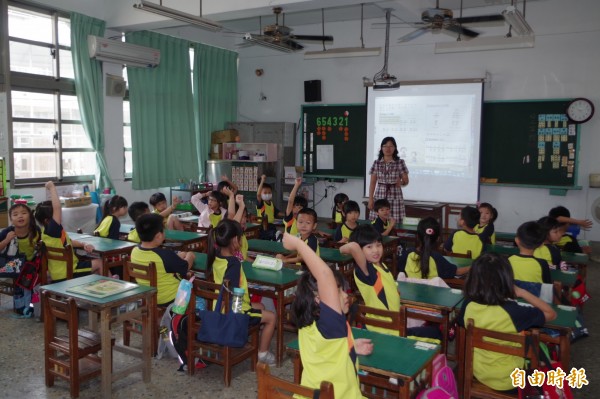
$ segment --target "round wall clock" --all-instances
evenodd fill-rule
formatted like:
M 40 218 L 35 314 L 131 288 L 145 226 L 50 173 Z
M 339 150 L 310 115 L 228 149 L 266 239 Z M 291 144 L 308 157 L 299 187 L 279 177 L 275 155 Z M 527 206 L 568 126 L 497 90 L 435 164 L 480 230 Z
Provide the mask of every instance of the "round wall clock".
M 568 117 L 572 122 L 580 124 L 589 121 L 592 117 L 594 113 L 594 107 L 593 103 L 589 100 L 585 98 L 576 98 L 571 101 L 568 105 L 566 111 Z

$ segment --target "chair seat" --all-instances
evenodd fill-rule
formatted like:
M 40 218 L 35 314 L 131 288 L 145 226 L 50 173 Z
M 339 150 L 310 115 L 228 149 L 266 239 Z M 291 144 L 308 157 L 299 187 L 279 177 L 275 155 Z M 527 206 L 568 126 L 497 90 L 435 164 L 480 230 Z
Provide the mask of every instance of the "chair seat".
M 497 391 L 489 387 L 478 381 L 474 377 L 471 389 L 471 396 L 474 397 L 484 399 L 513 399 L 518 398 L 518 392 L 510 392 L 512 391 L 505 392 L 501 391 Z
M 101 347 L 101 338 L 99 334 L 85 329 L 78 329 L 78 348 L 80 352 L 84 356 L 90 353 L 94 353 L 100 351 Z M 51 347 L 62 352 L 69 352 L 69 339 L 68 335 L 61 335 L 53 338 L 50 344 Z M 114 337 L 112 340 L 112 345 L 114 345 Z

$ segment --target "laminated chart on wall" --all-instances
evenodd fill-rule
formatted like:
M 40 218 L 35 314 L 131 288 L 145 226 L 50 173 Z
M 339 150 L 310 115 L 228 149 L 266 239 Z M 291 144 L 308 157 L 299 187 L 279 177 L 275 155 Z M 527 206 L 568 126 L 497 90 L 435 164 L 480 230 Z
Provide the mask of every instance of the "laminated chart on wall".
M 302 161 L 305 168 L 305 175 L 328 177 L 362 177 L 364 173 L 367 116 L 366 104 L 348 104 L 346 105 L 303 105 L 302 110 Z
M 569 188 L 577 186 L 577 175 L 579 127 L 568 119 L 565 113 L 569 100 L 541 100 L 531 101 L 485 102 L 483 109 L 481 183 L 506 184 Z

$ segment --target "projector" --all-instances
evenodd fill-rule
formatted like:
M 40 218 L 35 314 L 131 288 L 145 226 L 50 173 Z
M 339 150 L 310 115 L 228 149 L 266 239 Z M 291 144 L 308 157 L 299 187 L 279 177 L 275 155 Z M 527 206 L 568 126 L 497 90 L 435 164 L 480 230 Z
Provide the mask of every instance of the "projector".
M 373 89 L 376 90 L 394 90 L 399 88 L 400 86 L 400 82 L 393 76 L 391 76 L 387 79 L 373 82 Z

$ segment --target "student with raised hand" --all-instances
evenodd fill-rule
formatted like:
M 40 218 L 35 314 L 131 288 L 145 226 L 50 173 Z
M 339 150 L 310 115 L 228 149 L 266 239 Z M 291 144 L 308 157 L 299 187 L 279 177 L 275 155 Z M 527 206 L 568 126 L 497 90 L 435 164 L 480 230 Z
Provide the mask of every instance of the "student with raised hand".
M 500 255 L 493 253 L 485 253 L 474 261 L 465 283 L 464 292 L 465 299 L 458 317 L 458 324 L 465 328 L 469 319 L 473 319 L 475 327 L 506 333 L 512 333 L 517 334 L 532 327 L 541 327 L 547 322 L 556 318 L 556 314 L 552 307 L 534 295 L 514 285 L 512 269 L 507 260 Z M 481 350 L 476 350 L 474 355 L 473 374 L 478 381 L 495 390 L 503 391 L 514 390 L 510 375 L 515 368 L 524 368 L 524 358 Z M 516 301 L 518 297 L 533 306 L 522 306 Z
M 103 219 L 94 231 L 94 233 L 101 237 L 115 239 L 119 239 L 120 233 L 120 228 L 121 224 L 119 218 L 127 214 L 128 208 L 127 200 L 123 197 L 118 195 L 115 195 L 105 202 L 103 208 Z
M 222 220 L 226 218 L 227 211 L 228 210 L 221 205 L 225 202 L 225 196 L 222 192 L 214 190 L 209 192 L 203 193 L 201 192 L 196 194 L 191 197 L 191 202 L 200 213 L 198 221 L 198 228 L 207 229 L 205 228 L 214 227 Z M 228 197 L 231 192 L 229 188 L 225 187 L 222 191 L 227 193 Z M 205 199 L 206 203 L 202 200 Z
M 335 398 L 340 399 L 358 399 L 363 397 L 361 391 L 357 372 L 359 368 L 357 355 L 370 355 L 373 350 L 373 345 L 369 339 L 354 339 L 345 316 L 349 307 L 348 294 L 343 290 L 344 278 L 339 272 L 334 272 L 299 238 L 285 232 L 283 240 L 284 247 L 301 255 L 309 270 L 302 275 L 298 282 L 295 299 L 292 305 L 292 312 L 298 331 L 298 335 L 300 355 L 304 369 L 302 375 L 301 384 L 310 388 L 318 389 L 322 380 L 330 381 L 334 385 Z
M 569 210 L 563 206 L 558 206 L 550 210 L 548 216 L 556 218 L 559 221 L 561 230 L 561 239 L 556 245 L 562 250 L 567 252 L 592 254 L 591 248 L 587 242 L 585 243 L 583 249 L 576 238 L 567 232 L 571 223 L 580 226 L 585 230 L 589 230 L 592 226 L 592 222 L 587 219 L 576 219 L 572 218 Z
M 45 186 L 50 195 L 51 200 L 43 202 L 37 205 L 35 212 L 35 220 L 43 227 L 41 239 L 50 251 L 54 248 L 62 250 L 65 246 L 70 245 L 72 249 L 73 265 L 73 277 L 79 277 L 93 273 L 97 274 L 101 273 L 102 267 L 102 259 L 96 259 L 80 261 L 75 254 L 74 248 L 83 248 L 87 253 L 91 253 L 94 249 L 93 245 L 70 239 L 67 233 L 62 226 L 62 209 L 59 197 L 53 182 L 49 181 Z M 67 279 L 66 261 L 49 260 L 48 265 L 48 269 L 52 282 L 58 282 Z
M 165 194 L 158 192 L 150 196 L 149 203 L 154 208 L 153 213 L 160 214 L 163 218 L 163 223 L 164 227 L 173 230 L 184 230 L 184 226 L 174 214 L 174 212 L 180 202 L 179 197 L 173 195 L 172 201 L 172 205 L 168 206 L 167 200 Z
M 285 227 L 285 231 L 293 235 L 297 235 L 298 231 L 297 224 L 297 220 L 298 212 L 304 208 L 308 207 L 308 202 L 305 197 L 297 194 L 300 187 L 302 183 L 302 177 L 297 177 L 295 181 L 294 185 L 289 195 L 286 211 L 283 221 Z
M 229 220 L 233 220 L 239 223 L 243 231 L 245 232 L 247 225 L 248 213 L 245 204 L 243 195 L 237 194 L 235 197 L 235 201 L 229 201 L 228 216 Z M 248 243 L 247 238 L 245 234 L 241 236 L 240 244 L 239 255 L 240 260 L 248 260 Z

